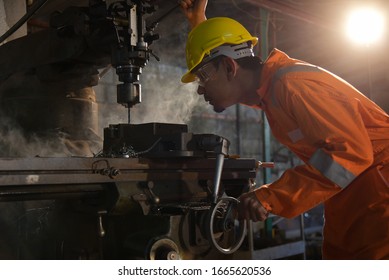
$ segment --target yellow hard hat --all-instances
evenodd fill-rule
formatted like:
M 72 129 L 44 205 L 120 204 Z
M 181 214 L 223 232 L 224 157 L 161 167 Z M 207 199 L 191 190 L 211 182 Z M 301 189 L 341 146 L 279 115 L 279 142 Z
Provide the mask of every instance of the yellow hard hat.
M 202 62 L 205 56 L 209 56 L 214 49 L 224 45 L 239 45 L 248 42 L 250 42 L 245 49 L 249 48 L 250 54 L 244 51 L 242 56 L 254 55 L 252 53 L 252 47 L 258 42 L 258 38 L 253 36 L 238 22 L 230 18 L 224 17 L 216 17 L 206 20 L 198 25 L 189 33 L 186 46 L 186 59 L 188 71 L 181 79 L 182 83 L 187 83 L 195 81 L 196 76 L 190 72 Z M 234 51 L 225 53 L 220 52 L 213 57 L 223 54 L 235 58 L 239 57 L 233 55 Z

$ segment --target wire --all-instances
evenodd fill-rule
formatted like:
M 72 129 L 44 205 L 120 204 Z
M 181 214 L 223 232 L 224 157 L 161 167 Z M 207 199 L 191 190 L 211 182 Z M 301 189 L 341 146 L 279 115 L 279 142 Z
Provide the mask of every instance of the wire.
M 238 5 L 235 0 L 231 0 L 232 4 L 236 7 L 235 8 L 243 12 L 252 18 L 257 20 L 261 20 L 260 17 L 254 15 L 245 10 L 238 6 Z
M 154 29 L 157 25 L 159 23 L 169 15 L 175 10 L 179 7 L 180 7 L 180 4 L 176 4 L 165 13 L 155 20 L 149 25 L 146 27 L 149 29 Z
M 15 32 L 26 22 L 48 1 L 49 0 L 38 0 L 27 12 L 24 16 L 17 21 L 13 26 L 0 37 L 0 44 L 2 43 L 10 36 Z

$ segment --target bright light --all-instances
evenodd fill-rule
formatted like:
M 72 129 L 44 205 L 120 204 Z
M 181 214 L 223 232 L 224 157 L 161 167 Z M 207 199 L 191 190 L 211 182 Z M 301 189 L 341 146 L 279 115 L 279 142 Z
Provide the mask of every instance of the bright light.
M 384 32 L 385 20 L 383 14 L 377 10 L 372 8 L 361 8 L 350 13 L 347 23 L 346 29 L 348 36 L 353 41 L 361 44 L 368 45 L 372 44 L 378 41 L 382 36 Z

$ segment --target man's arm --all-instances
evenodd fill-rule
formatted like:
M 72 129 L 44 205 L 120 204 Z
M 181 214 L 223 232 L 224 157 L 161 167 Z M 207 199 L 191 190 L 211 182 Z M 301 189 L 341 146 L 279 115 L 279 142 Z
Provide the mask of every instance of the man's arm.
M 206 20 L 207 19 L 205 13 L 207 5 L 208 0 L 181 0 L 180 3 L 181 8 L 184 14 L 188 20 L 192 29 L 200 23 Z

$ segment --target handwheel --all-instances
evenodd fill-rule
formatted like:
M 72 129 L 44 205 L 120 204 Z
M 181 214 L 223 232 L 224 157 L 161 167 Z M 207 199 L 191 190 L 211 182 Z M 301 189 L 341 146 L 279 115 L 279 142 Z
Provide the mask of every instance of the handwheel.
M 207 238 L 215 248 L 224 254 L 231 254 L 238 250 L 242 243 L 246 235 L 246 221 L 240 221 L 235 218 L 237 211 L 233 211 L 233 208 L 237 206 L 239 202 L 236 198 L 230 197 L 222 197 L 217 203 L 210 208 L 206 225 Z

